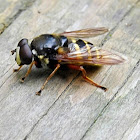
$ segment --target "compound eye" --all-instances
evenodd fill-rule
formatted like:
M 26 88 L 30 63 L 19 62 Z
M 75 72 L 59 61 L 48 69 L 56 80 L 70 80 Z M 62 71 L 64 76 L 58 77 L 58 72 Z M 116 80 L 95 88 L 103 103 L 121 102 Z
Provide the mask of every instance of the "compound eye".
M 19 48 L 20 47 L 24 45 L 28 44 L 28 40 L 25 38 L 21 40 L 20 40 L 18 44 Z
M 26 39 L 22 39 L 18 44 L 18 45 L 20 48 L 19 53 L 20 59 L 22 64 L 30 64 L 32 61 L 32 52 L 28 44 L 28 40 Z

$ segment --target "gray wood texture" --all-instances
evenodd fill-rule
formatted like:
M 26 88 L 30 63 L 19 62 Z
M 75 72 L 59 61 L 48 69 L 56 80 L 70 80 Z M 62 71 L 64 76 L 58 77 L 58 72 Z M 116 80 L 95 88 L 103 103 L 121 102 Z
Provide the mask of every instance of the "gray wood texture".
M 4 1 L 0 0 L 1 3 L 0 8 L 0 65 L 0 140 L 140 140 L 140 18 L 140 0 L 134 0 L 80 0 L 24 0 L 10 0 Z M 84 28 L 101 27 L 101 26 L 108 27 L 109 31 L 107 34 L 94 38 L 87 39 L 96 45 L 108 50 L 112 49 L 113 50 L 121 53 L 127 57 L 128 61 L 124 64 L 112 66 L 104 66 L 100 68 L 93 67 L 92 69 L 87 69 L 88 76 L 96 82 L 109 88 L 107 92 L 100 90 L 84 81 L 81 76 L 81 73 L 72 70 L 64 71 L 58 71 L 52 79 L 47 84 L 41 96 L 36 96 L 34 92 L 38 91 L 45 80 L 51 72 L 49 68 L 43 69 L 37 69 L 33 67 L 32 71 L 24 83 L 20 83 L 19 79 L 26 73 L 28 66 L 24 66 L 18 73 L 13 73 L 13 69 L 18 67 L 10 51 L 15 49 L 19 40 L 26 37 L 31 41 L 35 37 L 41 34 L 75 30 Z

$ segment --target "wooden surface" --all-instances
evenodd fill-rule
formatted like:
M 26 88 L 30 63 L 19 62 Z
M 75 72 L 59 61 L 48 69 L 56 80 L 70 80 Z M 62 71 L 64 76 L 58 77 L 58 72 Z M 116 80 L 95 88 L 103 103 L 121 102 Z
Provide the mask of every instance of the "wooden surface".
M 139 0 L 54 0 L 8 0 L 6 1 L 0 0 L 1 5 L 0 6 L 0 63 L 0 140 L 140 140 L 140 4 Z M 28 67 L 26 65 L 19 73 L 13 73 L 13 68 L 18 68 L 10 51 L 16 47 L 19 40 L 25 37 L 31 41 L 35 36 L 45 33 L 49 33 L 74 30 L 85 28 L 100 27 L 100 26 L 109 27 L 109 33 L 95 38 L 87 39 L 96 45 L 109 50 L 110 49 L 117 51 L 127 56 L 128 60 L 124 65 L 106 66 L 99 68 L 87 69 L 88 76 L 95 81 L 109 88 L 108 92 L 105 92 L 83 81 L 79 72 L 70 70 L 68 71 L 58 71 L 56 75 L 52 78 L 46 86 L 40 97 L 35 95 L 35 92 L 39 90 L 44 81 L 51 71 L 50 69 L 37 69 L 34 67 L 30 75 L 22 85 L 19 80 L 25 73 Z

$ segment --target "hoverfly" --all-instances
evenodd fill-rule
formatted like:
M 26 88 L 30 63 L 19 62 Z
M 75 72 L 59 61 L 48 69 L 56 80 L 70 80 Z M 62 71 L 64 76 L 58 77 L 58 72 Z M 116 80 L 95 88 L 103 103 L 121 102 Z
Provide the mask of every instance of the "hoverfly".
M 55 69 L 52 72 L 46 80 L 39 91 L 35 93 L 39 96 L 47 83 L 56 72 L 62 65 L 72 69 L 78 70 L 82 72 L 82 75 L 85 80 L 89 83 L 95 86 L 100 88 L 105 91 L 108 89 L 96 83 L 89 78 L 87 76 L 86 71 L 83 66 L 88 65 L 99 65 L 97 64 L 106 65 L 111 65 L 118 64 L 124 62 L 125 59 L 123 57 L 100 48 L 96 48 L 93 44 L 87 41 L 78 38 L 85 38 L 92 37 L 106 33 L 108 29 L 103 27 L 99 27 L 99 28 L 88 29 L 76 30 L 78 31 L 65 32 L 58 34 L 44 34 L 34 38 L 30 45 L 28 45 L 28 40 L 24 38 L 24 39 L 20 40 L 18 44 L 16 49 L 11 51 L 13 55 L 16 51 L 16 55 L 15 59 L 19 67 L 18 69 L 14 69 L 14 73 L 15 72 L 19 71 L 22 67 L 23 65 L 27 65 L 31 64 L 25 75 L 21 80 L 23 83 L 25 79 L 28 76 L 31 71 L 32 66 L 34 65 L 38 68 L 42 68 L 43 66 L 47 66 Z

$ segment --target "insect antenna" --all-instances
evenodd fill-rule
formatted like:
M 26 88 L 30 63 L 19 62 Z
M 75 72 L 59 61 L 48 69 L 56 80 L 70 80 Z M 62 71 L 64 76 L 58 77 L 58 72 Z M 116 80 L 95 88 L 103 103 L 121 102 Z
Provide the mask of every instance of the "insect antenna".
M 11 51 L 12 55 L 16 52 L 16 49 L 15 49 Z

